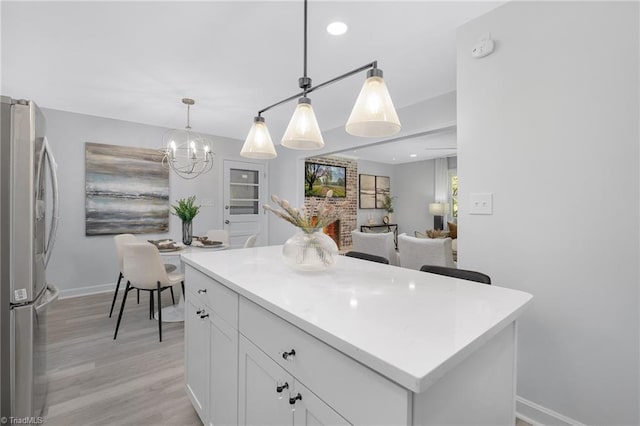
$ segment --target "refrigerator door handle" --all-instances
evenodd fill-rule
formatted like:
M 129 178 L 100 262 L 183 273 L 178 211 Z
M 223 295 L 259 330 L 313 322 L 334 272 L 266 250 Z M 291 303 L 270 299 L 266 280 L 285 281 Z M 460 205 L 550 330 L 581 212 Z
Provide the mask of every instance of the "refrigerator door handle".
M 54 158 L 47 139 L 45 135 L 44 140 L 44 150 L 49 166 L 52 189 L 52 203 L 53 201 L 51 223 L 48 240 L 46 244 L 45 253 L 45 267 L 47 266 L 50 258 L 55 241 L 59 220 L 59 195 L 57 175 L 57 165 Z
M 59 295 L 59 290 L 56 286 L 52 284 L 48 284 L 47 289 L 49 294 L 43 298 L 44 302 L 36 306 L 35 309 L 37 314 L 41 314 L 44 311 L 54 302 L 58 299 Z

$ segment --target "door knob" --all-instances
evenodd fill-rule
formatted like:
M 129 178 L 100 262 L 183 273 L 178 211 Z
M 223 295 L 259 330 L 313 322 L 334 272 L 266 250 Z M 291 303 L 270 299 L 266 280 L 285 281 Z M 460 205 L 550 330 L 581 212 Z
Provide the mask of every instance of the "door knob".
M 230 225 L 230 221 L 229 220 L 225 220 L 224 223 L 228 225 L 229 223 Z
M 225 209 L 228 210 L 229 210 L 230 206 L 229 208 L 229 205 L 225 205 Z

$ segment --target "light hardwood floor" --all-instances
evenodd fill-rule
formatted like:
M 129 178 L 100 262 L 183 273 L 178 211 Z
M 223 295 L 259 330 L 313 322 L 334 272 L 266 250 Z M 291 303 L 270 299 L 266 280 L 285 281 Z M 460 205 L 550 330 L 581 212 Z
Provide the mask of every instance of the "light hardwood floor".
M 157 322 L 148 319 L 149 298 L 147 293 L 143 292 L 139 306 L 135 301 L 135 292 L 130 292 L 117 340 L 112 340 L 118 313 L 114 308 L 114 317 L 108 318 L 112 292 L 61 300 L 55 303 L 48 316 L 48 347 L 49 391 L 45 413 L 45 424 L 49 426 L 104 425 L 156 425 L 179 426 L 202 425 L 185 392 L 183 382 L 183 323 L 163 323 L 163 343 L 158 342 Z M 163 292 L 163 306 L 170 304 L 170 293 Z M 518 419 L 515 426 L 531 426 Z M 121 299 L 116 302 L 119 309 Z
M 135 292 L 130 292 L 117 339 L 112 340 L 118 315 L 115 308 L 112 319 L 108 317 L 112 293 L 107 293 L 60 300 L 54 304 L 48 317 L 48 349 L 47 358 L 50 383 L 44 417 L 47 425 L 73 426 L 80 425 L 202 425 L 185 392 L 183 381 L 183 323 L 163 323 L 163 342 L 159 343 L 157 321 L 148 319 L 149 297 L 147 292 L 141 292 L 140 305 L 136 304 Z M 164 307 L 171 303 L 170 292 L 165 291 L 162 296 Z M 121 300 L 119 296 L 117 303 L 119 309 Z

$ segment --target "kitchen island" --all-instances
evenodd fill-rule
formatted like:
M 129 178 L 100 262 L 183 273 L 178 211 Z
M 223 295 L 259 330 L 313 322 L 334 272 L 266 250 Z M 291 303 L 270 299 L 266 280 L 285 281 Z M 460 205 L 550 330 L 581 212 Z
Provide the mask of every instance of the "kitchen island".
M 428 424 L 474 424 L 511 425 L 515 423 L 516 320 L 533 298 L 527 293 L 341 256 L 333 268 L 321 273 L 296 272 L 283 264 L 280 246 L 184 255 L 186 296 L 185 319 L 185 388 L 204 424 L 391 424 L 395 425 Z

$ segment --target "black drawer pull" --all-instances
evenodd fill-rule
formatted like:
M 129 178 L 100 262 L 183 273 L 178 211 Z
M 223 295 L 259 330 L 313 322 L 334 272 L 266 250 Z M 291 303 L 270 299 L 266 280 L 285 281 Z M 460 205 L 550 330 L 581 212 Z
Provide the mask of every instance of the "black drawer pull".
M 287 382 L 286 382 L 282 385 L 280 385 L 276 387 L 277 394 L 278 393 L 282 393 L 283 390 L 289 388 L 289 386 Z
M 209 316 L 209 314 L 204 314 L 200 315 L 201 320 L 202 319 L 210 317 Z
M 200 289 L 196 292 L 199 294 L 202 294 L 207 292 L 207 290 L 205 289 Z
M 295 397 L 291 397 L 289 398 L 289 402 L 292 406 L 293 405 L 295 404 L 297 400 L 302 400 L 302 396 L 299 392 Z
M 201 309 L 197 311 L 196 312 L 197 315 L 201 315 L 201 314 L 205 312 L 203 311 L 205 310 Z
M 296 355 L 296 353 L 295 349 L 292 349 L 288 352 L 284 352 L 282 355 L 282 356 L 286 361 L 290 356 L 292 357 Z

